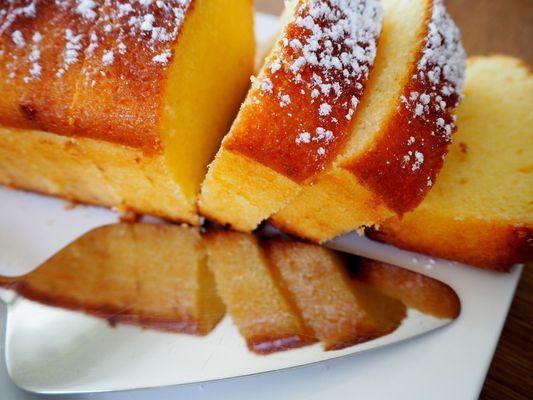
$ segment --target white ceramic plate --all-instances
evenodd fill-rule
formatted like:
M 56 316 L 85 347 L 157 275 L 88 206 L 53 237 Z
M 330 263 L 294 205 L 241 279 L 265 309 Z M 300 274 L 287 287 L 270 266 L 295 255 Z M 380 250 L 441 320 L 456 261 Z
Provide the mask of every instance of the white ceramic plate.
M 348 236 L 337 242 L 337 246 L 355 248 L 363 255 L 389 262 L 432 276 L 451 285 L 462 300 L 462 314 L 454 324 L 415 340 L 374 351 L 296 369 L 199 385 L 190 385 L 172 388 L 93 395 L 72 395 L 62 397 L 66 399 L 173 399 L 218 399 L 222 398 L 241 399 L 314 399 L 356 398 L 367 399 L 472 399 L 477 398 L 491 360 L 521 272 L 519 267 L 505 275 L 474 269 L 460 264 L 437 260 Z M 47 237 L 45 232 L 37 232 L 31 229 L 36 214 L 47 217 L 50 224 L 60 223 L 53 218 L 64 207 L 60 201 L 39 196 L 0 189 L 0 206 L 10 214 L 0 222 L 0 252 L 9 252 L 28 261 L 28 266 L 39 251 L 39 247 L 62 247 L 61 237 Z M 114 218 L 110 213 L 99 209 L 80 207 L 71 212 L 74 226 L 67 227 L 81 233 L 96 222 L 105 224 Z M 0 366 L 0 389 L 5 399 L 36 399 L 40 396 L 21 391 L 10 381 L 3 362 Z M 259 37 L 265 39 L 276 30 L 277 18 L 259 15 L 257 22 Z M 0 270 L 10 275 L 17 275 L 28 270 L 14 270 L 3 264 Z M 24 222 L 15 226 L 7 222 L 16 217 Z M 4 333 L 5 311 L 3 307 L 0 329 Z M 30 246 L 39 237 L 38 246 Z M 159 364 L 154 360 L 154 369 Z

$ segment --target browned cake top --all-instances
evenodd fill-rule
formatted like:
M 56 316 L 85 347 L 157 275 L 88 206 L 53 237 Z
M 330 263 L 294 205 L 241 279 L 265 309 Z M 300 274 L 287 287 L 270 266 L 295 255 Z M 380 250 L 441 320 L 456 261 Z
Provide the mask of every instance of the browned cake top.
M 455 129 L 455 118 L 454 111 L 462 97 L 466 64 L 466 56 L 461 42 L 460 33 L 453 21 L 447 13 L 442 0 L 434 0 L 426 35 L 416 63 L 412 65 L 412 77 L 408 82 L 400 99 L 398 108 L 383 128 L 383 133 L 378 143 L 363 155 L 345 163 L 343 167 L 353 172 L 363 184 L 379 194 L 388 207 L 401 214 L 411 210 L 417 206 L 434 183 L 437 175 L 441 168 Z
M 24 84 L 23 96 L 14 99 L 20 110 L 19 116 L 0 115 L 0 124 L 26 128 L 28 119 L 32 119 L 32 127 L 51 131 L 55 125 L 63 126 L 64 133 L 95 137 L 139 147 L 152 148 L 159 147 L 159 137 L 156 131 L 164 86 L 165 71 L 173 56 L 173 47 L 192 0 L 127 1 L 111 0 L 8 0 L 0 3 L 0 63 L 9 81 L 3 85 Z M 57 87 L 64 80 L 68 81 L 69 92 L 52 90 L 48 95 L 48 102 L 40 101 L 31 93 L 45 83 L 47 87 Z M 66 104 L 59 112 L 51 113 L 46 108 L 53 108 L 56 104 Z
M 267 62 L 261 75 L 255 81 L 247 102 L 241 111 L 239 118 L 225 144 L 226 148 L 251 158 L 298 182 L 302 182 L 324 169 L 335 157 L 348 136 L 353 116 L 360 100 L 376 55 L 377 43 L 381 31 L 382 21 L 380 3 L 376 0 L 311 0 L 297 2 L 292 20 L 286 27 L 271 58 Z

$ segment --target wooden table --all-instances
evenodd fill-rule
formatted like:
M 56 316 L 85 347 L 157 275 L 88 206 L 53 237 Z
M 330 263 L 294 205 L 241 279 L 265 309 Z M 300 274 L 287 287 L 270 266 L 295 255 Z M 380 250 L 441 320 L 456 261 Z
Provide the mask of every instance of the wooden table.
M 533 359 L 532 355 L 533 347 L 533 341 L 531 334 L 533 326 L 532 322 L 533 302 L 533 263 L 526 266 L 521 280 L 496 352 L 480 398 L 490 400 L 507 399 L 505 400 L 531 399 L 533 395 Z
M 447 0 L 447 6 L 462 31 L 463 39 L 467 52 L 472 55 L 478 54 L 499 53 L 518 56 L 533 66 L 533 45 L 529 42 L 533 37 L 533 0 Z M 532 337 L 533 319 L 533 265 L 528 265 L 522 278 L 497 350 L 480 398 L 491 400 L 508 400 L 529 399 L 533 397 L 533 341 Z M 256 0 L 256 6 L 258 10 L 275 14 L 281 12 L 283 5 L 283 0 Z

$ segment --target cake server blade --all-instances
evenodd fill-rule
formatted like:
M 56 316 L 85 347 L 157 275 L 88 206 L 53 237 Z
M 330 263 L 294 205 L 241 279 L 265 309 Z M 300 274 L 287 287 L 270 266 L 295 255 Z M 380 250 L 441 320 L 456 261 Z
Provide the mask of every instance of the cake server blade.
M 45 394 L 87 393 L 128 390 L 200 383 L 282 370 L 349 356 L 401 342 L 430 332 L 449 324 L 452 320 L 434 318 L 409 308 L 407 317 L 396 331 L 386 336 L 342 350 L 325 352 L 320 344 L 268 355 L 256 355 L 248 350 L 245 343 L 230 318 L 226 316 L 216 328 L 205 337 L 145 330 L 133 326 L 121 325 L 112 327 L 104 320 L 81 313 L 48 306 L 22 298 L 5 289 L 0 289 L 0 297 L 7 302 L 7 310 L 5 354 L 8 373 L 18 386 L 28 391 Z
M 76 312 L 48 306 L 25 299 L 8 290 L 0 289 L 0 298 L 7 304 L 6 313 L 5 352 L 7 369 L 14 382 L 25 390 L 40 393 L 81 393 L 126 390 L 203 382 L 249 375 L 297 367 L 371 350 L 410 339 L 449 324 L 452 320 L 435 318 L 410 309 L 407 317 L 398 330 L 384 337 L 339 351 L 325 352 L 319 344 L 312 346 L 261 357 L 250 352 L 228 316 L 208 336 L 201 337 L 145 330 L 136 327 L 121 325 L 111 328 L 107 321 Z M 0 275 L 13 276 L 26 274 L 83 234 L 99 226 L 117 222 L 118 215 L 106 209 L 86 206 L 66 207 L 64 201 L 43 196 L 0 188 Z M 351 253 L 364 253 L 368 243 L 354 236 L 342 249 Z

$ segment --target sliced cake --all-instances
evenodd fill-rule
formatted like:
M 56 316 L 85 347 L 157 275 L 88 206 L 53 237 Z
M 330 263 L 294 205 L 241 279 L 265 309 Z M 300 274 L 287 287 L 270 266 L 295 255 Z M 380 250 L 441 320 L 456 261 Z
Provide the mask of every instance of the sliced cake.
M 458 30 L 448 15 L 442 0 L 383 0 L 383 31 L 379 44 L 376 62 L 352 127 L 353 134 L 333 163 L 312 185 L 306 188 L 284 209 L 272 217 L 273 224 L 296 235 L 320 242 L 361 227 L 379 224 L 390 217 L 403 214 L 413 209 L 421 202 L 436 180 L 455 129 L 454 110 L 461 98 L 465 65 L 465 55 Z
M 253 12 L 251 0 L 92 1 L 14 0 L 0 4 L 0 176 L 0 183 L 68 198 L 198 224 L 196 202 L 200 184 L 223 136 L 227 131 L 248 88 L 254 60 Z
M 381 8 L 378 0 L 294 0 L 288 2 L 281 35 L 257 77 L 239 114 L 209 170 L 202 187 L 199 205 L 202 214 L 211 219 L 244 231 L 252 230 L 261 222 L 290 202 L 303 187 L 311 183 L 323 170 L 327 168 L 352 138 L 354 121 L 358 118 L 356 111 L 362 97 L 375 60 L 377 45 L 382 26 Z
M 438 181 L 429 195 L 415 211 L 407 214 L 401 219 L 391 219 L 382 224 L 379 230 L 368 232 L 372 237 L 399 247 L 481 267 L 507 271 L 512 264 L 533 259 L 533 119 L 533 79 L 530 68 L 518 59 L 502 56 L 476 57 L 469 59 L 466 82 L 465 99 L 458 111 L 458 131 Z
M 257 353 L 268 353 L 306 345 L 315 341 L 308 330 L 291 300 L 276 282 L 271 272 L 264 254 L 255 237 L 251 235 L 231 232 L 209 232 L 205 237 L 208 251 L 209 265 L 214 273 L 218 292 L 227 306 L 228 311 L 250 349 Z
M 406 315 L 405 306 L 399 301 L 382 294 L 367 285 L 351 283 L 344 261 L 338 253 L 313 245 L 289 241 L 271 240 L 266 245 L 266 251 L 274 273 L 286 288 L 299 309 L 306 324 L 311 327 L 315 336 L 321 341 L 327 350 L 340 349 L 385 335 L 395 330 Z
M 133 225 L 113 225 L 97 229 L 85 235 L 53 257 L 33 272 L 23 277 L 2 281 L 14 288 L 25 297 L 51 305 L 78 310 L 106 318 L 114 323 L 121 322 L 162 330 L 204 335 L 211 331 L 224 315 L 226 309 L 217 294 L 213 276 L 208 267 L 202 239 L 197 228 L 166 225 L 137 224 Z
M 460 301 L 456 293 L 447 285 L 434 279 L 425 276 L 399 267 L 367 259 L 360 259 L 355 268 L 351 271 L 354 281 L 367 285 L 390 297 L 395 298 L 403 302 L 406 306 L 414 308 L 426 314 L 429 314 L 439 318 L 445 318 L 454 319 L 458 317 L 461 309 Z

